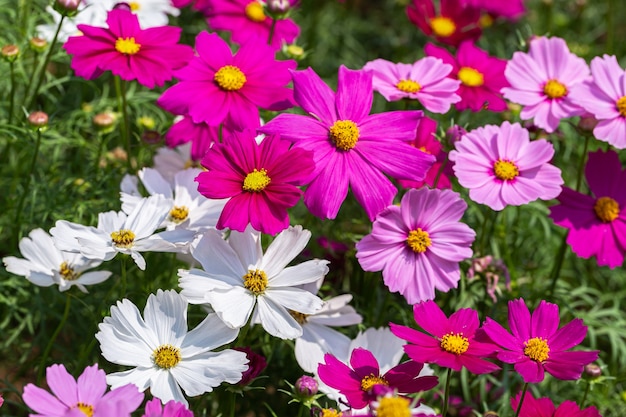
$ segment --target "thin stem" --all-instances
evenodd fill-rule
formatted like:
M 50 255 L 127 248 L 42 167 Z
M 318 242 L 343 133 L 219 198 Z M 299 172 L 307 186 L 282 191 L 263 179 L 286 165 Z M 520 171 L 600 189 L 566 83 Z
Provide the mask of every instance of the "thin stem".
M 229 408 L 229 417 L 233 417 L 235 416 L 236 400 L 237 393 L 235 392 L 231 392 Z
M 18 203 L 14 222 L 16 229 L 15 240 L 17 243 L 20 227 L 20 220 L 26 198 L 29 193 L 30 186 L 32 177 L 34 173 L 35 168 L 41 143 L 42 133 L 41 129 L 37 129 L 37 134 L 34 152 L 30 167 L 29 172 L 26 178 L 26 183 L 25 183 L 23 192 Z
M 118 110 L 122 115 L 122 124 L 121 122 L 122 136 L 126 149 L 127 157 L 128 171 L 132 171 L 131 156 L 131 149 L 128 110 L 126 95 L 126 82 L 119 77 L 115 77 L 115 85 L 118 102 Z
M 585 390 L 581 401 L 580 402 L 579 406 L 581 410 L 583 410 L 588 394 L 590 391 L 591 383 L 587 382 Z
M 66 322 L 69 315 L 70 308 L 71 302 L 71 297 L 68 292 L 66 295 L 66 300 L 64 312 L 62 318 L 50 339 L 45 349 L 41 359 L 36 381 L 39 386 L 43 375 L 43 373 L 48 356 L 57 337 L 64 326 Z
M 584 171 L 584 168 L 587 157 L 587 152 L 590 138 L 590 134 L 586 134 L 585 139 L 583 151 L 580 161 L 577 177 L 576 187 L 576 191 L 579 192 L 582 183 L 582 179 Z
M 11 124 L 12 122 L 13 114 L 14 110 L 15 94 L 15 71 L 14 67 L 15 63 L 11 61 L 10 66 L 10 84 L 11 82 L 10 91 L 10 97 L 8 117 L 8 123 Z
M 275 31 L 275 27 L 278 19 L 272 18 L 272 22 L 268 38 L 268 45 L 271 45 Z
M 515 417 L 518 417 L 521 411 L 523 403 L 528 387 L 528 383 L 525 383 L 523 387 L 522 393 L 517 410 L 516 411 Z
M 106 134 L 102 133 L 103 132 L 98 132 L 97 135 L 99 140 L 98 141 L 98 147 L 95 162 L 95 164 L 94 170 L 97 174 L 100 170 L 100 159 L 102 155 L 106 140 Z
M 442 417 L 446 417 L 448 409 L 449 399 L 450 384 L 452 368 L 448 368 L 446 378 L 444 397 L 443 408 L 442 413 Z

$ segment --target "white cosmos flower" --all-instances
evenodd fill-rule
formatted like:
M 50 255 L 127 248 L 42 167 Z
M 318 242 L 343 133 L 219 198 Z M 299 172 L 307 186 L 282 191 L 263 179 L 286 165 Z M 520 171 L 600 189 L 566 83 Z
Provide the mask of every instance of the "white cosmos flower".
M 168 15 L 179 16 L 180 10 L 172 5 L 171 0 L 131 0 L 126 2 L 130 7 L 132 12 L 137 15 L 140 25 L 142 29 L 153 27 L 168 25 L 169 20 Z M 99 7 L 107 11 L 112 10 L 114 6 L 121 2 L 118 0 L 84 0 L 84 3 L 93 7 Z
M 109 278 L 112 272 L 104 271 L 84 272 L 101 264 L 101 261 L 88 259 L 78 253 L 72 253 L 59 250 L 54 244 L 52 237 L 42 229 L 35 229 L 30 232 L 28 237 L 22 238 L 19 243 L 20 252 L 25 259 L 10 256 L 2 259 L 8 272 L 24 277 L 35 285 L 47 287 L 57 283 L 61 292 L 68 290 L 71 286 L 75 285 L 83 292 L 87 292 L 85 285 L 97 284 Z
M 87 6 L 81 5 L 76 16 L 64 18 L 58 36 L 58 42 L 65 43 L 70 36 L 79 36 L 80 32 L 77 27 L 78 24 L 84 24 L 101 27 L 106 26 L 107 10 L 97 5 L 91 5 Z M 61 20 L 61 14 L 55 10 L 51 6 L 47 6 L 46 11 L 52 16 L 54 23 L 38 25 L 36 29 L 38 36 L 49 42 L 52 42 L 54 35 Z
M 166 291 L 158 290 L 157 294 L 149 295 L 142 319 L 138 309 L 131 301 L 124 299 L 111 308 L 111 317 L 106 317 L 99 327 L 100 331 L 94 336 L 100 343 L 102 354 L 109 362 L 134 367 L 132 369 L 107 375 L 107 381 L 113 389 L 131 383 L 135 385 L 142 391 L 150 388 L 152 395 L 159 398 L 164 403 L 173 400 L 189 405 L 180 388 L 189 396 L 196 396 L 210 391 L 223 382 L 237 383 L 248 368 L 246 353 L 228 349 L 216 353 L 212 350 L 231 342 L 238 336 L 238 330 L 229 328 L 214 314 L 210 314 L 196 327 L 188 333 L 187 320 L 187 303 L 179 294 L 172 290 Z
M 191 158 L 191 141 L 174 148 L 162 147 L 158 149 L 153 159 L 154 167 L 169 183 L 173 185 L 175 174 L 180 171 L 190 167 L 197 167 L 199 166 L 198 162 L 194 162 Z
M 112 211 L 99 214 L 98 227 L 85 226 L 62 220 L 56 222 L 56 226 L 50 230 L 56 244 L 62 251 L 79 252 L 87 258 L 105 261 L 113 259 L 118 252 L 130 255 L 141 270 L 146 268 L 145 260 L 140 252 L 150 251 L 161 252 L 178 252 L 193 239 L 194 232 L 182 229 L 167 231 L 154 234 L 156 230 L 168 214 L 168 208 L 164 203 L 164 197 L 156 195 L 142 200 L 128 216 L 123 212 L 116 212 Z
M 285 339 L 292 339 L 302 335 L 302 328 L 293 316 L 297 313 L 314 314 L 322 307 L 323 301 L 316 296 L 296 286 L 318 280 L 328 272 L 328 261 L 315 259 L 290 267 L 285 267 L 304 249 L 312 234 L 298 225 L 285 230 L 278 235 L 263 254 L 259 234 L 249 227 L 242 233 L 231 231 L 228 241 L 224 241 L 216 230 L 208 230 L 191 253 L 204 269 L 179 270 L 181 293 L 191 304 L 210 303 L 213 309 L 226 324 L 234 328 L 241 328 L 246 324 L 254 309 L 263 328 L 272 335 Z

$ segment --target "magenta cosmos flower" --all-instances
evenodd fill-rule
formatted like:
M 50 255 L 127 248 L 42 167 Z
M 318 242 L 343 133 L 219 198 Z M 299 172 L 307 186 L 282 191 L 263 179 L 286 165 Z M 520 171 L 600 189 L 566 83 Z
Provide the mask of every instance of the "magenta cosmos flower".
M 532 393 L 528 392 L 524 397 L 524 402 L 520 411 L 519 417 L 602 417 L 595 407 L 589 407 L 582 410 L 574 401 L 566 401 L 561 403 L 557 409 L 550 398 L 543 398 L 535 399 Z M 511 406 L 514 411 L 518 409 L 521 393 L 511 399 Z
M 258 38 L 267 44 L 272 30 L 273 19 L 265 15 L 264 8 L 261 1 L 253 0 L 208 0 L 208 7 L 204 10 L 209 25 L 212 29 L 230 31 L 232 40 L 237 43 L 242 44 L 253 38 Z M 290 19 L 279 19 L 275 21 L 271 43 L 272 49 L 280 49 L 283 43 L 292 43 L 300 32 L 299 27 Z
M 488 125 L 468 132 L 455 145 L 455 149 L 449 153 L 449 159 L 455 162 L 453 169 L 461 185 L 469 189 L 469 196 L 473 201 L 484 204 L 497 211 L 501 210 L 508 205 L 522 205 L 538 199 L 547 200 L 557 197 L 560 193 L 563 182 L 560 170 L 549 163 L 554 153 L 553 145 L 543 139 L 530 141 L 528 131 L 516 123 L 505 122 L 500 126 Z
M 506 66 L 505 75 L 511 86 L 501 89 L 504 97 L 515 103 L 520 104 L 524 107 L 520 115 L 523 120 L 534 118 L 534 124 L 550 133 L 556 130 L 561 119 L 582 114 L 584 110 L 572 100 L 570 93 L 575 86 L 583 82 L 589 75 L 589 68 L 583 59 L 570 52 L 566 43 L 562 38 L 537 37 L 531 41 L 528 53 L 516 52 Z
M 626 249 L 626 171 L 623 170 L 617 153 L 613 151 L 604 152 L 599 151 L 590 153 L 585 171 L 588 184 L 593 196 L 577 192 L 565 187 L 557 199 L 561 204 L 550 208 L 550 216 L 556 224 L 569 229 L 567 242 L 579 257 L 588 258 L 595 256 L 599 265 L 613 268 L 623 265 Z
M 155 398 L 145 404 L 145 411 L 142 417 L 192 417 L 194 416 L 193 412 L 187 409 L 184 404 L 171 400 L 169 401 L 163 406 L 160 399 Z
M 582 319 L 576 319 L 559 329 L 559 306 L 542 300 L 536 310 L 531 314 L 523 299 L 509 301 L 508 321 L 512 334 L 507 332 L 500 324 L 488 317 L 482 328 L 492 341 L 503 349 L 497 353 L 497 358 L 505 363 L 514 364 L 514 368 L 522 377 L 526 383 L 537 383 L 544 380 L 544 371 L 559 379 L 566 380 L 574 380 L 580 378 L 585 365 L 594 361 L 598 358 L 598 351 L 567 351 L 582 342 L 587 332 L 587 327 L 582 324 Z
M 144 30 L 140 28 L 137 16 L 130 11 L 115 9 L 108 12 L 107 21 L 108 28 L 81 25 L 77 26 L 82 35 L 70 37 L 64 45 L 64 49 L 72 56 L 71 67 L 78 76 L 88 79 L 96 78 L 105 71 L 110 71 L 125 81 L 135 80 L 149 88 L 161 86 L 172 78 L 174 71 L 186 65 L 193 56 L 192 47 L 177 44 L 182 28 L 169 26 L 155 27 Z
M 394 335 L 411 343 L 404 346 L 404 350 L 410 358 L 417 362 L 432 363 L 458 371 L 465 367 L 473 374 L 481 374 L 493 372 L 501 368 L 500 367 L 483 359 L 492 355 L 498 350 L 494 344 L 475 341 L 475 335 L 479 327 L 478 313 L 474 310 L 467 308 L 458 310 L 448 318 L 434 301 L 427 301 L 414 305 L 414 318 L 417 324 L 430 335 L 424 333 L 405 326 L 390 323 L 390 328 Z
M 318 375 L 322 382 L 331 387 L 336 389 L 345 396 L 350 407 L 357 409 L 361 409 L 367 406 L 369 402 L 375 400 L 376 396 L 372 389 L 377 385 L 384 385 L 402 394 L 409 394 L 434 388 L 438 382 L 438 378 L 434 376 L 418 377 L 423 367 L 423 363 L 408 361 L 400 364 L 381 375 L 378 361 L 370 351 L 363 348 L 357 348 L 352 351 L 350 359 L 350 368 L 331 354 L 325 354 L 324 363 L 320 363 L 318 367 Z
M 474 7 L 484 11 L 496 17 L 502 17 L 514 20 L 520 17 L 525 13 L 524 0 L 509 0 L 505 1 L 499 0 L 461 0 L 461 5 L 464 7 Z
M 357 252 L 356 256 L 362 268 L 366 271 L 382 271 L 384 283 L 393 292 L 400 292 L 410 305 L 435 298 L 435 289 L 446 292 L 450 289 L 456 287 L 460 278 L 459 262 L 472 256 L 471 244 L 475 237 L 475 232 L 460 220 L 467 206 L 457 193 L 447 190 L 436 190 L 424 188 L 419 190 L 409 190 L 403 197 L 399 206 L 391 205 L 381 212 L 373 223 L 372 232 L 356 244 Z
M 368 116 L 373 101 L 372 76 L 371 71 L 354 71 L 341 66 L 339 70 L 337 93 L 333 92 L 311 68 L 293 72 L 294 96 L 296 101 L 311 117 L 293 114 L 281 114 L 258 130 L 263 133 L 276 134 L 295 143 L 296 147 L 313 151 L 316 165 L 312 180 L 305 193 L 304 202 L 311 212 L 322 219 L 335 218 L 350 186 L 357 200 L 364 208 L 370 220 L 391 203 L 398 190 L 384 174 L 400 179 L 422 181 L 435 158 L 409 145 L 408 141 L 414 138 L 418 122 L 423 115 L 422 111 L 396 111 Z
M 273 50 L 258 39 L 253 39 L 241 46 L 237 53 L 233 56 L 227 43 L 214 33 L 201 32 L 196 39 L 196 55 L 188 65 L 175 73 L 180 82 L 165 91 L 157 101 L 160 106 L 174 114 L 189 115 L 195 123 L 204 122 L 213 126 L 223 124 L 232 129 L 242 130 L 247 128 L 254 129 L 260 125 L 258 107 L 270 110 L 282 110 L 292 106 L 292 90 L 285 87 L 292 80 L 288 70 L 296 67 L 296 61 L 275 61 Z
M 593 114 L 599 122 L 593 131 L 595 137 L 612 145 L 619 149 L 626 149 L 626 73 L 619 65 L 615 56 L 604 55 L 603 57 L 596 57 L 591 62 L 591 68 L 592 80 L 587 80 L 572 91 L 572 100 L 579 104 L 587 111 Z
M 288 141 L 283 140 L 277 135 L 269 135 L 258 146 L 252 130 L 241 132 L 233 132 L 232 136 L 224 138 L 224 142 L 216 144 L 206 152 L 201 164 L 209 170 L 199 174 L 197 178 L 199 192 L 210 199 L 230 198 L 224 208 L 216 225 L 217 229 L 229 228 L 243 233 L 249 223 L 257 231 L 273 235 L 289 227 L 289 219 L 287 209 L 295 205 L 303 193 L 297 186 L 302 185 L 312 172 L 314 167 L 311 152 L 300 148 L 289 149 L 291 145 Z
M 111 391 L 105 394 L 107 389 L 106 374 L 95 365 L 87 367 L 76 381 L 68 372 L 62 364 L 49 366 L 46 371 L 46 380 L 52 394 L 32 384 L 25 385 L 23 399 L 27 406 L 38 414 L 30 414 L 31 417 L 65 417 L 74 409 L 80 410 L 83 414 L 76 414 L 97 417 L 111 417 L 107 410 L 115 409 L 123 415 L 128 415 L 138 408 L 144 398 L 144 394 L 139 392 L 136 386 L 129 384 Z
M 463 40 L 470 39 L 474 40 L 480 37 L 481 31 L 479 26 L 480 14 L 479 9 L 468 7 L 462 7 L 461 0 L 441 0 L 439 13 L 436 12 L 435 7 L 432 0 L 412 0 L 411 4 L 408 5 L 406 11 L 409 20 L 425 33 L 427 36 L 433 36 L 439 41 L 446 44 L 454 46 L 458 46 Z
M 454 68 L 449 76 L 460 81 L 460 85 L 457 93 L 462 99 L 454 105 L 459 110 L 470 109 L 475 112 L 486 110 L 497 112 L 507 110 L 507 105 L 500 93 L 501 88 L 510 86 L 503 74 L 508 61 L 489 56 L 485 51 L 475 46 L 472 41 L 463 41 L 459 47 L 456 58 L 451 55 L 446 49 L 428 43 L 425 48 L 426 54 L 440 59 Z

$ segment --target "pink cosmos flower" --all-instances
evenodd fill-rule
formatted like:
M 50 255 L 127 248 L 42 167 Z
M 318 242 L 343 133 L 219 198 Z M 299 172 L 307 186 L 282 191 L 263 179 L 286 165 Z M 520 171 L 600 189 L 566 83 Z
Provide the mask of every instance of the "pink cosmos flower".
M 488 317 L 482 328 L 493 342 L 504 349 L 497 353 L 497 358 L 505 363 L 514 364 L 514 368 L 522 377 L 526 383 L 537 383 L 544 380 L 544 371 L 559 379 L 566 380 L 572 380 L 579 379 L 585 365 L 594 361 L 598 358 L 598 351 L 567 351 L 582 342 L 587 332 L 587 327 L 582 324 L 582 319 L 576 319 L 559 329 L 559 306 L 542 300 L 536 310 L 531 314 L 523 299 L 509 301 L 508 321 L 512 334 L 506 331 L 499 323 Z
M 295 205 L 303 193 L 297 186 L 302 185 L 313 170 L 312 152 L 299 148 L 290 149 L 290 142 L 281 139 L 278 135 L 267 136 L 258 146 L 252 130 L 241 132 L 233 132 L 232 136 L 226 137 L 223 143 L 214 144 L 207 152 L 201 163 L 209 170 L 199 174 L 197 178 L 199 192 L 208 198 L 215 199 L 230 198 L 224 208 L 216 225 L 217 229 L 228 228 L 243 232 L 250 223 L 255 230 L 268 234 L 275 234 L 289 227 L 289 219 L 287 209 Z
M 103 28 L 81 24 L 77 26 L 83 35 L 70 37 L 64 45 L 64 49 L 73 56 L 71 66 L 78 76 L 88 79 L 93 79 L 110 70 L 114 74 L 127 81 L 136 80 L 141 84 L 149 88 L 161 86 L 172 78 L 174 71 L 186 65 L 193 56 L 192 47 L 177 44 L 182 28 L 169 26 L 155 27 L 144 30 L 140 28 L 137 16 L 130 11 L 115 9 L 108 12 L 107 21 L 108 28 Z
M 82 411 L 77 416 L 86 415 L 96 417 L 111 417 L 107 410 L 113 407 L 120 413 L 128 415 L 138 408 L 145 396 L 134 385 L 130 384 L 120 387 L 105 394 L 107 387 L 105 371 L 99 370 L 97 364 L 86 368 L 77 381 L 68 373 L 63 364 L 49 366 L 46 371 L 47 384 L 53 394 L 32 384 L 28 384 L 24 388 L 23 401 L 38 414 L 30 414 L 31 417 L 59 417 L 68 415 L 74 409 Z
M 509 0 L 505 1 L 499 0 L 461 0 L 461 5 L 464 7 L 474 7 L 485 11 L 491 15 L 498 17 L 500 16 L 508 19 L 515 20 L 525 13 L 524 0 Z
M 506 66 L 505 75 L 511 86 L 502 89 L 503 96 L 513 102 L 524 106 L 520 116 L 525 120 L 534 118 L 534 124 L 550 133 L 556 130 L 561 119 L 582 114 L 584 110 L 572 100 L 570 93 L 575 86 L 583 82 L 589 75 L 589 68 L 583 59 L 570 52 L 565 41 L 560 38 L 537 37 L 530 42 L 530 48 L 528 53 L 516 52 Z
M 362 69 L 373 71 L 373 88 L 385 97 L 386 101 L 396 101 L 405 98 L 418 100 L 427 110 L 437 113 L 446 113 L 452 104 L 460 101 L 460 97 L 456 94 L 460 82 L 447 77 L 452 70 L 452 66 L 444 63 L 438 58 L 427 57 L 417 61 L 413 64 L 394 63 L 381 59 L 368 62 Z
M 267 44 L 269 40 L 272 26 L 272 18 L 265 15 L 262 2 L 255 0 L 208 0 L 209 4 L 205 12 L 209 26 L 215 30 L 226 30 L 231 32 L 232 41 L 243 44 L 253 38 L 258 38 Z M 292 43 L 300 32 L 299 27 L 290 19 L 277 19 L 275 23 L 273 34 L 271 40 L 271 48 L 280 49 L 283 43 Z
M 475 232 L 460 220 L 467 206 L 457 193 L 447 190 L 436 190 L 424 188 L 419 190 L 409 190 L 401 200 L 400 206 L 392 205 L 379 214 L 373 224 L 372 232 L 356 244 L 357 252 L 356 256 L 362 268 L 366 271 L 382 271 L 384 282 L 392 292 L 400 292 L 410 305 L 435 298 L 435 289 L 446 292 L 450 289 L 456 287 L 460 278 L 459 262 L 472 256 L 471 244 L 475 237 Z
M 448 318 L 434 301 L 427 301 L 416 304 L 413 309 L 415 322 L 430 335 L 424 333 L 405 326 L 390 323 L 390 328 L 394 335 L 411 343 L 404 346 L 404 350 L 410 358 L 417 362 L 428 363 L 435 363 L 440 366 L 459 371 L 465 366 L 473 374 L 491 373 L 501 368 L 500 367 L 483 359 L 492 355 L 497 351 L 497 347 L 490 343 L 483 343 L 474 339 L 479 326 L 478 312 L 468 308 L 458 310 Z
M 185 116 L 178 121 L 174 123 L 165 135 L 166 144 L 170 147 L 175 147 L 191 141 L 191 156 L 192 160 L 197 161 L 201 160 L 205 156 L 206 152 L 215 142 L 219 142 L 220 126 L 211 126 L 203 122 L 198 123 L 194 123 L 190 116 Z M 222 130 L 226 129 L 222 126 Z
M 436 157 L 436 161 L 427 172 L 424 181 L 398 180 L 399 184 L 403 187 L 408 188 L 420 188 L 426 184 L 431 187 L 440 189 L 451 188 L 451 183 L 449 178 L 452 174 L 451 165 L 447 163 L 447 154 L 442 148 L 442 146 L 435 136 L 437 125 L 436 121 L 428 117 L 424 117 L 419 121 L 415 139 L 410 144 L 423 152 L 432 155 Z
M 497 112 L 507 110 L 507 105 L 499 91 L 504 87 L 508 87 L 509 83 L 504 76 L 504 70 L 508 61 L 488 56 L 487 52 L 475 46 L 472 41 L 464 41 L 460 45 L 455 59 L 446 49 L 428 43 L 425 48 L 426 55 L 442 59 L 446 64 L 452 65 L 453 69 L 449 76 L 460 81 L 460 85 L 457 93 L 462 99 L 454 105 L 459 110 L 470 109 L 475 112 L 486 110 Z
M 440 42 L 457 47 L 463 40 L 470 39 L 474 40 L 480 37 L 481 31 L 479 25 L 480 15 L 480 11 L 475 8 L 462 7 L 461 0 L 441 0 L 439 13 L 437 13 L 432 0 L 413 0 L 408 6 L 406 12 L 409 20 L 425 33 L 428 36 L 434 36 Z
M 350 407 L 357 409 L 361 409 L 367 406 L 369 402 L 376 399 L 376 395 L 372 390 L 377 385 L 383 385 L 396 390 L 400 393 L 407 394 L 433 389 L 438 384 L 438 378 L 434 376 L 417 377 L 423 367 L 423 363 L 408 361 L 400 364 L 381 375 L 378 361 L 370 351 L 362 348 L 357 348 L 352 351 L 350 359 L 350 367 L 339 360 L 331 354 L 325 354 L 324 363 L 320 363 L 318 367 L 318 374 L 321 380 L 327 385 L 338 390 L 341 394 L 345 396 Z
M 607 142 L 619 149 L 626 149 L 626 73 L 619 65 L 615 56 L 604 55 L 603 57 L 596 57 L 591 62 L 591 68 L 592 80 L 587 80 L 572 90 L 572 100 L 580 105 L 587 111 L 593 114 L 599 122 L 593 130 L 593 134 L 597 139 Z
M 435 158 L 411 146 L 407 142 L 414 138 L 418 122 L 423 115 L 422 111 L 396 111 L 368 116 L 373 101 L 372 76 L 371 71 L 354 71 L 341 66 L 339 70 L 337 93 L 333 92 L 311 68 L 293 72 L 294 96 L 296 101 L 311 117 L 293 114 L 281 114 L 258 130 L 264 134 L 278 134 L 295 143 L 295 147 L 314 151 L 315 170 L 304 196 L 304 203 L 314 215 L 324 219 L 335 218 L 350 186 L 357 200 L 364 208 L 370 220 L 392 202 L 397 190 L 384 174 L 400 179 L 422 181 Z
M 535 399 L 532 393 L 528 392 L 524 398 L 524 402 L 520 411 L 519 417 L 602 417 L 596 408 L 592 406 L 581 410 L 575 401 L 565 401 L 556 408 L 550 398 L 543 398 Z M 517 410 L 521 397 L 520 393 L 511 399 L 511 406 L 513 410 Z
M 292 106 L 292 91 L 285 86 L 292 80 L 288 70 L 296 67 L 296 61 L 275 61 L 273 50 L 258 39 L 252 39 L 241 46 L 237 53 L 233 56 L 227 43 L 214 33 L 201 32 L 196 39 L 196 48 L 197 54 L 188 65 L 175 73 L 180 82 L 165 91 L 157 101 L 160 106 L 174 114 L 189 115 L 195 124 L 204 122 L 215 127 L 223 123 L 229 128 L 239 130 L 256 128 L 260 124 L 258 107 L 270 110 L 282 110 Z
M 145 411 L 142 417 L 192 417 L 194 416 L 193 412 L 187 409 L 184 404 L 171 400 L 169 401 L 163 406 L 160 399 L 155 398 L 145 404 Z
M 538 199 L 547 200 L 557 197 L 560 193 L 563 182 L 560 170 L 549 163 L 554 153 L 553 145 L 543 139 L 530 141 L 529 132 L 517 123 L 504 122 L 501 126 L 487 125 L 466 133 L 459 142 L 455 142 L 455 149 L 449 153 L 450 160 L 455 161 L 454 172 L 461 185 L 469 189 L 469 196 L 473 201 L 484 204 L 497 211 L 501 210 L 508 205 L 522 205 Z
M 557 199 L 561 204 L 550 208 L 550 216 L 557 225 L 568 228 L 567 242 L 579 257 L 588 258 L 595 255 L 599 265 L 613 268 L 623 265 L 626 249 L 626 171 L 622 169 L 618 154 L 613 151 L 604 152 L 599 151 L 590 153 L 585 170 L 586 179 L 593 196 L 580 193 L 565 187 Z

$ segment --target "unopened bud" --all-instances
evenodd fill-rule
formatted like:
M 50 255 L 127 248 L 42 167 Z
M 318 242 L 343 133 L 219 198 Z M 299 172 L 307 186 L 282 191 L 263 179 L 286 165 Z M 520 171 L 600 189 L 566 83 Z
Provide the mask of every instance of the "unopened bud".
M 589 379 L 595 379 L 599 378 L 602 374 L 602 370 L 599 365 L 593 364 L 587 364 L 584 368 L 584 372 L 585 376 Z
M 94 126 L 97 130 L 101 132 L 106 133 L 110 132 L 114 128 L 117 118 L 114 113 L 110 112 L 103 112 L 97 114 L 92 118 L 92 122 Z
M 312 377 L 304 375 L 297 379 L 294 386 L 296 393 L 302 396 L 306 397 L 310 397 L 317 394 L 319 385 L 317 381 Z
M 291 4 L 289 0 L 268 0 L 267 4 L 267 8 L 269 12 L 279 14 L 284 14 L 288 12 L 291 8 Z
M 581 130 L 589 132 L 592 132 L 598 123 L 599 121 L 591 114 L 586 114 L 581 116 L 579 121 L 578 126 Z
M 305 51 L 304 50 L 301 46 L 295 44 L 291 44 L 283 47 L 283 53 L 292 59 L 299 60 L 303 59 L 306 55 Z
M 155 129 L 156 123 L 154 119 L 152 117 L 148 116 L 142 116 L 137 119 L 137 125 L 142 129 L 152 130 Z
M 154 130 L 144 130 L 141 135 L 141 140 L 145 143 L 151 145 L 157 144 L 161 142 L 162 138 L 161 134 L 158 131 Z
M 75 16 L 78 12 L 78 8 L 80 5 L 82 0 L 56 0 L 54 4 L 54 9 L 63 15 L 69 16 L 71 17 Z
M 18 58 L 20 51 L 19 47 L 17 45 L 11 44 L 9 45 L 5 45 L 1 50 L 2 57 L 8 62 L 13 62 Z
M 456 125 L 455 125 L 451 127 L 446 131 L 446 136 L 450 144 L 453 145 L 461 139 L 467 132 L 463 127 Z
M 119 2 L 121 3 L 116 3 L 113 7 L 114 10 L 122 10 L 131 11 L 132 13 L 132 8 L 130 4 L 125 2 Z
M 487 411 L 484 415 L 483 413 L 483 417 L 499 417 L 499 415 L 494 411 Z
M 36 52 L 40 53 L 45 51 L 48 47 L 48 43 L 45 39 L 37 37 L 34 37 L 29 40 L 29 44 L 32 49 Z
M 29 124 L 37 130 L 44 130 L 48 125 L 48 119 L 49 121 L 48 115 L 44 112 L 40 111 L 36 111 L 29 114 L 28 119 Z

